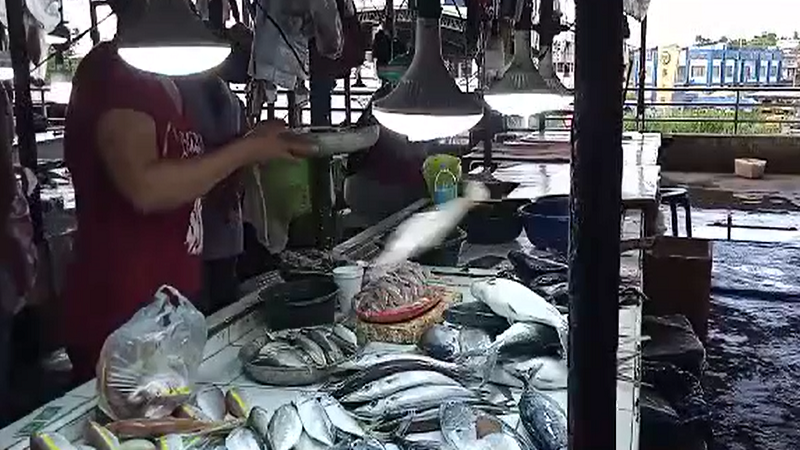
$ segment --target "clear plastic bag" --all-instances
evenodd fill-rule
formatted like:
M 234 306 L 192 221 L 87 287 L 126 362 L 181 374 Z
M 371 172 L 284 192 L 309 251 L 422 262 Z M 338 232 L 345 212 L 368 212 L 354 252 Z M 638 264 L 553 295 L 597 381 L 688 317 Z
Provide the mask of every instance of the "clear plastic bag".
M 195 377 L 202 358 L 207 336 L 207 328 L 204 316 L 175 288 L 164 285 L 155 293 L 153 301 L 142 308 L 126 323 L 109 336 L 104 343 L 97 366 L 97 385 L 100 408 L 110 417 L 116 420 L 134 418 L 158 418 L 170 415 L 176 407 L 186 402 L 191 396 Z

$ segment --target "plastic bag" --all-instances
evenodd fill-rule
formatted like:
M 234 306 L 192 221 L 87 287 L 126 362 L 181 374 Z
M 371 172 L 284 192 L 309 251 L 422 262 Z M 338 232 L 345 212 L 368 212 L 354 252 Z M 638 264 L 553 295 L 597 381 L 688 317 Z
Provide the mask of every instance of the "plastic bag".
M 164 285 L 155 293 L 153 302 L 143 307 L 126 323 L 107 338 L 103 346 L 97 367 L 99 406 L 113 420 L 135 418 L 161 418 L 169 415 L 180 405 L 186 402 L 192 394 L 194 378 L 200 365 L 207 337 L 207 328 L 204 316 L 175 288 Z

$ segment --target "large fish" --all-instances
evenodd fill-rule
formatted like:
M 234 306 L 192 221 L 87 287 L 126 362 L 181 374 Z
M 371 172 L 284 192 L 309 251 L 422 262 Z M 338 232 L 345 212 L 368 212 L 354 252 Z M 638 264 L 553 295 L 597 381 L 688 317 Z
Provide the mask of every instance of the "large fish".
M 300 398 L 296 403 L 296 407 L 304 430 L 310 437 L 328 446 L 333 446 L 335 437 L 334 428 L 323 407 L 315 397 Z
M 508 279 L 494 278 L 494 279 L 475 281 L 471 287 L 471 293 L 477 299 L 487 304 L 495 313 L 508 319 L 510 323 L 523 322 L 532 322 L 541 323 L 553 326 L 558 332 L 563 349 L 566 354 L 568 324 L 566 319 L 555 306 L 549 303 L 543 298 L 520 283 Z
M 332 424 L 337 429 L 347 434 L 360 437 L 364 437 L 366 434 L 362 427 L 358 423 L 344 408 L 336 399 L 328 394 L 321 396 L 319 400 Z
M 353 348 L 358 348 L 358 342 L 357 335 L 349 328 L 341 324 L 336 323 L 332 328 L 332 333 L 341 339 L 345 341 Z
M 343 397 L 341 400 L 346 403 L 359 403 L 384 398 L 400 391 L 414 387 L 426 385 L 439 385 L 460 386 L 460 383 L 445 375 L 434 371 L 407 371 L 393 374 L 366 384 L 361 389 Z
M 261 348 L 256 356 L 250 363 L 256 365 L 266 365 L 279 367 L 298 368 L 305 368 L 309 365 L 307 359 L 311 360 L 304 352 L 296 347 L 284 341 L 273 341 L 267 343 Z
M 415 409 L 427 409 L 448 400 L 468 400 L 477 397 L 470 390 L 461 386 L 432 385 L 428 386 L 420 386 L 397 392 L 384 398 L 372 402 L 355 409 L 354 412 L 357 416 L 373 418 L 378 418 L 385 415 Z
M 427 360 L 409 359 L 401 359 L 399 360 L 386 360 L 359 371 L 340 382 L 328 386 L 324 389 L 331 393 L 334 397 L 339 398 L 361 389 L 364 385 L 396 373 L 415 371 L 434 371 L 445 375 L 454 379 L 462 379 L 461 368 L 457 366 L 449 367 L 443 367 L 437 360 L 434 364 Z
M 568 448 L 567 421 L 567 415 L 557 402 L 533 387 L 529 386 L 523 393 L 519 403 L 519 415 L 525 429 L 538 450 L 563 450 Z
M 344 364 L 348 369 L 359 370 L 364 370 L 376 365 L 391 361 L 399 362 L 408 361 L 420 361 L 426 363 L 442 372 L 447 371 L 454 373 L 458 373 L 460 369 L 458 364 L 438 360 L 428 356 L 410 353 L 364 353 L 353 360 L 348 361 Z
M 297 444 L 303 431 L 303 426 L 299 415 L 294 405 L 290 403 L 282 406 L 276 410 L 272 417 L 268 427 L 268 440 L 272 450 L 289 450 Z
M 568 372 L 568 367 L 565 359 L 548 356 L 543 356 L 517 362 L 504 363 L 503 367 L 508 371 L 516 376 L 526 380 L 529 385 L 540 390 L 558 390 L 567 388 Z
M 459 336 L 459 330 L 451 326 L 440 324 L 435 324 L 423 333 L 417 346 L 428 355 L 439 360 L 453 362 L 460 353 Z
M 264 444 L 260 437 L 251 429 L 245 427 L 241 427 L 232 431 L 225 440 L 225 446 L 227 450 L 264 450 Z
M 520 355 L 537 356 L 558 354 L 561 348 L 558 331 L 555 327 L 549 324 L 534 322 L 518 322 L 513 324 L 506 330 L 495 338 L 492 347 L 506 355 Z

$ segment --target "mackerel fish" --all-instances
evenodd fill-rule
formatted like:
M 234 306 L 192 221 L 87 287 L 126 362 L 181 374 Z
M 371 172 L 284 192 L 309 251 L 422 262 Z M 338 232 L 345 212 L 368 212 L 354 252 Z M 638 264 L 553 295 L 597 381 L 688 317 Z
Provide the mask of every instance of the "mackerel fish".
M 397 392 L 381 399 L 375 400 L 354 410 L 355 415 L 362 417 L 378 418 L 389 414 L 417 409 L 427 409 L 448 400 L 461 399 L 467 400 L 476 398 L 475 394 L 463 386 L 432 385 L 430 386 L 420 386 Z
M 361 389 L 343 397 L 341 400 L 347 403 L 359 403 L 379 399 L 406 389 L 426 385 L 438 385 L 461 386 L 460 383 L 445 375 L 434 371 L 408 371 L 393 374 L 366 384 Z

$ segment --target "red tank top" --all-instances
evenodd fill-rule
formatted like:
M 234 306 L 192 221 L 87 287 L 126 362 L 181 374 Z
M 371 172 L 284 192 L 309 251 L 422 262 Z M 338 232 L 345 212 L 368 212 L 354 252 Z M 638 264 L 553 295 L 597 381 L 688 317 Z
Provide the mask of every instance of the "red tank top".
M 168 89 L 172 82 L 134 69 L 119 58 L 113 43 L 104 43 L 94 48 L 82 61 L 75 75 L 65 123 L 64 154 L 75 187 L 78 228 L 74 244 L 74 261 L 69 269 L 63 308 L 66 320 L 65 338 L 70 346 L 82 349 L 96 357 L 106 337 L 131 317 L 143 304 L 147 303 L 162 284 L 172 285 L 190 298 L 199 292 L 202 243 L 201 203 L 199 199 L 172 211 L 149 214 L 138 212 L 112 182 L 100 156 L 96 138 L 99 118 L 110 109 L 130 109 L 145 113 L 154 119 L 156 127 L 156 143 L 163 158 L 173 159 L 194 157 L 203 153 L 202 137 L 194 132 L 178 107 L 179 102 Z

